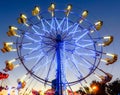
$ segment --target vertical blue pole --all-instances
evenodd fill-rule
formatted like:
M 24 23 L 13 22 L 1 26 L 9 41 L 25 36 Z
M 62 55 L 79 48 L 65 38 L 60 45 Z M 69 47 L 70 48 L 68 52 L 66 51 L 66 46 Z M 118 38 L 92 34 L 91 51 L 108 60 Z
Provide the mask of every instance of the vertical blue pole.
M 56 40 L 57 42 L 56 51 L 56 55 L 57 67 L 56 80 L 56 90 L 55 95 L 62 95 L 62 85 L 61 72 L 61 58 L 60 51 L 60 47 L 62 47 L 61 44 L 62 46 L 61 42 L 62 44 L 61 40 L 61 36 L 59 35 L 58 35 Z

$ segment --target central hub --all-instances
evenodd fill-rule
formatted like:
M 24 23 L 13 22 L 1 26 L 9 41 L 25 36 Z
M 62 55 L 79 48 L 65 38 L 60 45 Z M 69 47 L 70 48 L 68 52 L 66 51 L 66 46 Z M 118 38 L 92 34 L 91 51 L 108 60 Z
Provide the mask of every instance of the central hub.
M 56 37 L 56 42 L 58 43 L 62 41 L 61 35 L 59 33 Z

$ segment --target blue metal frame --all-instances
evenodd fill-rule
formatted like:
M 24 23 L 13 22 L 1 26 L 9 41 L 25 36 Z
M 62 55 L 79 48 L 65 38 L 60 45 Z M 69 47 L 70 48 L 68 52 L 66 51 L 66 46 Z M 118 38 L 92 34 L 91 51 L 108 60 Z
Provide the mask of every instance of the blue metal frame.
M 76 20 L 76 22 L 72 22 L 74 21 L 68 19 L 68 17 L 60 18 L 53 17 L 50 19 L 48 18 L 46 19 L 42 17 L 38 22 L 34 22 L 34 19 L 32 22 L 32 18 L 28 19 L 28 20 L 31 24 L 31 26 L 26 29 L 23 25 L 23 29 L 19 29 L 21 37 L 22 38 L 17 38 L 17 41 L 15 42 L 20 44 L 16 44 L 16 46 L 18 50 L 17 52 L 20 60 L 23 65 L 28 72 L 37 80 L 43 83 L 44 82 L 45 84 L 49 84 L 53 81 L 49 80 L 48 81 L 50 71 L 53 64 L 53 62 L 55 59 L 56 57 L 56 66 L 57 64 L 56 73 L 56 95 L 62 95 L 63 85 L 71 85 L 77 83 L 86 78 L 92 73 L 93 73 L 95 69 L 96 69 L 100 62 L 100 60 L 102 56 L 102 48 L 101 46 L 99 50 L 97 50 L 96 42 L 102 39 L 103 38 L 92 38 L 89 32 L 90 32 L 89 29 L 84 29 L 84 27 L 80 25 Z M 64 48 L 63 43 L 65 43 L 68 47 L 64 49 L 68 53 L 70 52 L 71 55 L 76 56 L 76 54 L 72 52 L 77 48 L 88 51 L 93 54 L 91 54 L 82 52 L 80 55 L 78 52 L 77 55 L 83 62 L 92 66 L 85 66 L 87 67 L 91 67 L 87 75 L 85 76 L 84 77 L 78 68 L 80 68 L 79 67 L 77 63 L 73 57 L 74 60 L 71 61 L 71 63 L 76 69 L 76 74 L 80 74 L 75 76 L 79 78 L 77 80 L 68 82 L 65 78 L 66 82 L 63 82 L 62 75 L 63 74 L 64 76 L 64 71 L 62 71 L 62 65 L 65 64 L 61 62 L 62 60 L 61 56 L 62 58 L 63 46 Z M 53 52 L 52 59 L 51 57 L 50 63 L 49 70 L 48 70 L 46 78 L 43 78 L 39 76 L 34 73 L 35 69 L 46 56 L 49 52 Z M 33 67 L 31 68 L 33 69 L 29 69 L 25 63 L 26 58 L 27 58 L 35 52 L 40 51 L 38 50 L 42 50 L 44 54 L 45 55 L 40 56 L 35 62 Z M 90 43 L 86 43 L 84 46 L 81 40 L 81 44 L 78 44 L 77 41 L 87 35 L 89 37 L 88 42 L 90 41 Z M 76 32 L 77 28 L 81 29 L 82 32 L 79 32 L 82 34 L 77 38 L 68 38 L 70 37 L 74 37 L 70 35 L 72 35 Z M 85 58 L 81 56 L 81 54 L 90 56 L 94 59 L 94 62 L 92 63 Z M 35 44 L 36 44 L 40 45 L 36 47 L 32 49 L 32 51 L 30 47 L 25 47 L 28 45 L 26 44 L 31 44 L 31 46 Z M 23 51 L 21 51 L 26 49 L 29 50 L 31 50 L 31 51 L 24 55 L 23 54 L 22 55 Z M 87 26 L 91 28 L 93 27 L 91 23 L 85 19 L 85 22 L 89 25 Z M 36 36 L 41 39 L 39 40 L 35 39 L 32 35 Z M 29 42 L 24 42 L 25 40 L 25 38 L 29 40 L 31 41 Z M 86 47 L 90 45 L 92 45 L 92 49 Z M 49 30 L 46 29 L 47 25 L 50 27 Z M 65 11 L 61 11 L 57 10 L 56 12 L 63 12 Z M 95 53 L 97 54 L 98 52 L 99 56 L 99 57 L 95 55 Z M 38 28 L 38 31 L 34 29 L 36 28 L 34 27 Z M 31 59 L 36 57 L 37 56 L 33 57 L 32 55 Z M 73 11 L 71 14 L 74 15 Z M 72 47 L 70 48 L 69 48 L 70 45 Z M 45 13 L 47 12 L 43 12 L 43 14 Z M 60 23 L 58 22 L 61 21 Z M 38 47 L 41 46 L 43 47 Z M 51 24 L 50 22 L 51 20 Z M 70 27 L 69 25 L 70 23 Z M 65 26 L 66 24 L 66 28 Z M 40 30 L 39 28 L 40 26 Z M 64 42 L 63 41 L 64 38 Z

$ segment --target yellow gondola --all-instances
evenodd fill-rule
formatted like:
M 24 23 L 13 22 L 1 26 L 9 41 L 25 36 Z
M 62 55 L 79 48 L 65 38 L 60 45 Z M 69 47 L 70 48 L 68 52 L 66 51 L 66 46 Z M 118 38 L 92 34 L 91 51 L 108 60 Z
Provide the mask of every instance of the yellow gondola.
M 97 31 L 100 30 L 103 24 L 103 21 L 99 21 L 101 20 L 97 21 L 94 25 L 94 26 Z
M 40 8 L 38 6 L 34 6 L 36 7 L 32 10 L 32 15 L 35 16 L 39 15 L 40 11 Z
M 9 31 L 7 33 L 8 36 L 15 36 L 19 37 L 19 34 L 18 36 L 16 30 L 18 30 L 17 27 L 11 26 L 9 26 Z
M 50 11 L 53 18 L 54 16 L 55 4 L 53 3 L 51 3 L 50 7 L 48 9 L 49 13 Z
M 88 16 L 88 11 L 86 10 L 84 10 L 81 16 L 79 23 L 82 23 L 84 19 Z
M 112 58 L 108 58 L 102 59 L 100 60 L 106 63 L 106 65 L 112 64 L 117 61 L 118 57 L 118 55 L 116 54 L 107 54 L 109 53 L 105 54 L 111 57 Z
M 4 53 L 9 52 L 13 50 L 12 46 L 8 45 L 8 46 L 2 48 L 1 51 Z
M 107 72 L 105 76 L 99 76 L 101 80 L 100 84 L 101 83 L 106 83 L 111 81 L 113 76 L 112 74 L 108 73 Z
M 18 23 L 21 24 L 26 24 L 24 25 L 29 26 L 27 23 L 27 16 L 24 14 L 20 14 L 20 17 L 18 19 Z
M 14 64 L 8 61 L 4 62 L 6 63 L 6 69 L 10 71 L 12 71 L 14 68 Z
M 70 3 L 65 10 L 66 17 L 67 16 L 68 16 L 70 12 L 72 9 L 72 5 Z

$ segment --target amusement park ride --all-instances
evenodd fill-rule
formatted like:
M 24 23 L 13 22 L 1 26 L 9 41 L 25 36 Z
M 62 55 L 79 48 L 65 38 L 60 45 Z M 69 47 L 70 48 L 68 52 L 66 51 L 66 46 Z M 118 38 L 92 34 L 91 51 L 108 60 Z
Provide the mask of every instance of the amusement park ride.
M 11 60 L 9 60 L 5 61 L 6 67 L 2 70 L 6 73 L 12 71 L 18 67 L 22 66 L 21 65 L 25 68 L 27 72 L 22 78 L 18 79 L 18 85 L 16 88 L 17 90 L 24 89 L 26 88 L 27 84 L 31 77 L 36 81 L 43 83 L 45 85 L 51 86 L 54 91 L 54 95 L 66 95 L 66 90 L 68 89 L 72 91 L 72 86 L 78 84 L 83 87 L 82 81 L 86 81 L 84 82 L 87 83 L 87 78 L 92 75 L 97 77 L 101 79 L 101 83 L 105 83 L 109 82 L 112 78 L 112 74 L 106 72 L 100 68 L 99 67 L 100 64 L 112 65 L 115 61 L 116 62 L 118 56 L 115 54 L 108 53 L 104 52 L 104 48 L 108 46 L 112 43 L 113 39 L 113 36 L 109 36 L 101 37 L 99 31 L 101 28 L 103 24 L 103 22 L 99 20 L 95 23 L 93 24 L 86 19 L 88 15 L 88 11 L 84 10 L 81 15 L 77 14 L 72 11 L 72 5 L 69 4 L 64 10 L 62 10 L 56 9 L 56 5 L 52 2 L 47 11 L 41 11 L 40 7 L 36 6 L 35 7 L 32 11 L 32 16 L 28 17 L 24 14 L 20 14 L 20 16 L 18 19 L 19 27 L 13 26 L 9 26 L 9 29 L 7 33 L 8 37 L 16 37 L 16 40 L 13 42 L 4 42 L 1 50 L 4 54 L 5 53 L 16 51 L 17 53 L 17 57 Z M 0 75 L 0 80 L 6 78 L 10 75 L 6 76 L 3 76 L 1 72 Z M 99 75 L 98 71 L 102 73 L 99 73 L 104 75 Z M 45 95 L 48 95 L 46 91 Z

